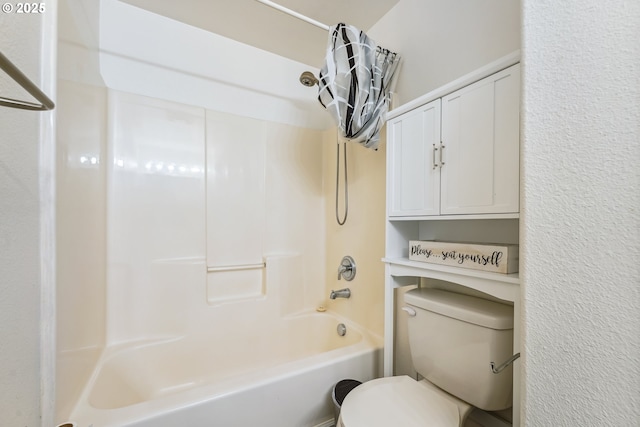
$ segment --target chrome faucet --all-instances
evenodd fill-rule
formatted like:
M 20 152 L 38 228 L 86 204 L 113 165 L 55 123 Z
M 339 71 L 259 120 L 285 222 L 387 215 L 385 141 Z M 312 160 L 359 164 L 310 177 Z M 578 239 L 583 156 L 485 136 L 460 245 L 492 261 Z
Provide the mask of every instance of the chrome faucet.
M 350 298 L 351 292 L 349 288 L 346 288 L 335 291 L 333 289 L 330 294 L 330 298 L 331 300 L 335 300 L 337 298 Z

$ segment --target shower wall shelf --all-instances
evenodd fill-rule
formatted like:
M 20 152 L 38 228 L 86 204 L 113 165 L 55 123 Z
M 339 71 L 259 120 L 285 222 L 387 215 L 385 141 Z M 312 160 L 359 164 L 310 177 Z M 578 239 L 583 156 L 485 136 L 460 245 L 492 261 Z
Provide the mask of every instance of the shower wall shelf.
M 49 98 L 10 61 L 5 55 L 0 52 L 0 68 L 10 77 L 38 101 L 39 103 L 8 98 L 0 96 L 0 106 L 36 111 L 45 111 L 52 110 L 55 106 L 54 102 Z

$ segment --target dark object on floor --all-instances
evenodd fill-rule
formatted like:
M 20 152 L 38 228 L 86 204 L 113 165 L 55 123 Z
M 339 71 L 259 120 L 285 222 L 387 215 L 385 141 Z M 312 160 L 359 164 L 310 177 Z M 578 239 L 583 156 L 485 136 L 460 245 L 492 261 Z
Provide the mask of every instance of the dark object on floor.
M 340 381 L 335 385 L 333 390 L 332 395 L 334 406 L 334 414 L 336 425 L 338 420 L 341 406 L 348 393 L 362 383 L 359 381 L 351 379 L 345 379 Z

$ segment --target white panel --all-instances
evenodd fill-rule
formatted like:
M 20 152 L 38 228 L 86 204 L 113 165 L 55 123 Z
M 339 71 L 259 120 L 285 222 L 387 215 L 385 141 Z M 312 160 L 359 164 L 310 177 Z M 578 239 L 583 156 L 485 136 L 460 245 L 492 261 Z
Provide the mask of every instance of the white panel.
M 303 294 L 306 307 L 313 307 L 326 298 L 324 274 L 325 264 L 325 199 L 323 195 L 323 149 L 327 147 L 335 147 L 335 140 L 328 141 L 325 147 L 322 142 L 321 134 L 316 131 L 275 123 L 268 123 L 266 135 L 267 143 L 265 168 L 266 178 L 266 199 L 264 241 L 265 256 L 298 253 L 300 257 L 298 266 L 289 278 L 295 277 L 299 273 L 304 275 L 301 281 L 286 283 L 297 287 L 284 297 L 297 300 Z M 331 181 L 331 194 L 335 198 L 335 170 L 327 175 Z M 357 182 L 353 177 L 357 167 L 350 166 L 349 172 L 350 186 Z M 271 296 L 272 288 L 267 282 L 267 295 Z M 335 166 L 335 152 L 330 158 L 330 163 Z M 353 161 L 357 157 L 349 155 L 349 160 Z M 352 207 L 355 202 L 351 199 Z M 334 207 L 332 201 L 329 206 Z
M 58 351 L 68 351 L 104 345 L 104 333 L 106 270 L 105 236 L 106 232 L 105 197 L 106 124 L 104 120 L 107 103 L 107 93 L 105 88 L 60 80 L 58 84 L 57 111 L 57 148 L 58 156 L 56 176 L 57 203 L 56 207 L 57 261 L 57 319 L 59 331 L 57 341 Z
M 442 117 L 442 136 L 444 165 L 441 172 L 442 183 L 441 206 L 441 214 L 518 213 L 519 176 L 519 64 L 484 79 L 443 98 Z
M 319 107 L 312 90 L 299 83 L 298 76 L 310 67 L 254 47 L 115 0 L 100 2 L 98 30 L 100 46 L 99 57 L 100 74 L 108 87 L 126 92 L 139 94 L 259 119 L 319 129 L 329 128 L 330 117 Z M 78 67 L 87 66 L 79 62 Z M 310 68 L 315 74 L 319 70 Z
M 207 266 L 212 267 L 258 264 L 263 262 L 263 236 L 265 221 L 265 122 L 231 115 L 207 111 L 207 129 L 206 133 L 207 149 Z
M 495 82 L 495 103 L 494 170 L 495 205 L 503 212 L 519 212 L 519 202 L 520 146 L 519 142 L 520 128 L 520 65 L 518 64 L 508 69 L 509 73 Z
M 110 149 L 107 161 L 108 213 L 107 217 L 108 301 L 107 330 L 109 343 L 160 334 L 174 334 L 180 331 L 182 322 L 168 323 L 162 320 L 166 318 L 185 319 L 182 301 L 188 288 L 199 281 L 188 278 L 198 260 L 204 270 L 205 240 L 203 232 L 205 226 L 204 181 L 204 110 L 136 95 L 109 92 Z
M 305 287 L 304 284 L 304 265 L 302 256 L 299 254 L 286 255 L 271 257 L 267 258 L 266 286 L 268 294 L 277 298 L 280 309 L 280 314 L 284 316 L 292 314 L 301 310 L 304 308 Z
M 208 303 L 213 304 L 232 300 L 256 297 L 260 297 L 264 294 L 263 287 L 263 269 L 253 269 L 251 270 L 241 270 L 216 272 L 207 274 L 207 299 Z
M 437 148 L 440 142 L 440 99 L 430 103 L 397 118 L 389 123 L 389 170 L 388 175 L 391 180 L 390 193 L 391 204 L 389 216 L 435 215 L 439 213 L 440 172 L 438 167 L 439 155 Z
M 493 188 L 491 184 L 493 180 L 493 82 L 486 82 L 467 92 L 460 93 L 459 96 L 447 97 L 443 99 L 443 159 L 446 164 L 442 167 L 442 213 L 447 213 L 447 209 L 451 206 L 462 208 L 472 206 L 484 206 L 493 204 Z
M 396 171 L 401 168 L 401 146 L 403 138 L 403 116 L 387 123 L 388 142 L 387 151 L 388 164 L 387 165 L 387 177 L 388 183 L 387 187 L 388 213 L 389 216 L 397 216 L 401 215 L 400 202 L 401 204 L 401 179 L 399 175 Z
M 62 419 L 66 419 L 91 374 L 105 343 L 106 245 L 105 171 L 106 129 L 105 119 L 107 103 L 107 92 L 105 88 L 59 80 L 56 104 L 57 119 L 56 210 L 56 339 L 57 378 L 65 378 L 56 382 L 56 401 L 58 416 Z
M 401 178 L 397 181 L 397 190 L 399 195 L 396 199 L 400 211 L 404 212 L 420 210 L 426 203 L 424 191 L 426 183 L 423 181 L 424 171 L 428 169 L 427 161 L 429 148 L 423 141 L 423 129 L 424 125 L 421 111 L 403 119 L 400 123 L 401 129 L 401 133 L 395 153 L 398 158 L 397 169 L 394 176 Z
M 267 123 L 266 134 L 267 145 L 265 166 L 266 182 L 266 209 L 265 252 L 272 254 L 302 253 L 314 260 L 306 265 L 316 263 L 325 254 L 322 245 L 317 244 L 325 238 L 324 223 L 325 219 L 323 191 L 323 147 L 321 134 L 315 131 L 276 123 Z M 329 174 L 331 181 L 331 195 L 335 198 L 335 169 Z M 350 185 L 354 185 L 353 175 L 355 167 L 349 170 Z M 335 167 L 335 152 L 330 158 L 330 164 Z M 327 146 L 335 146 L 335 140 L 326 141 Z M 348 160 L 352 161 L 356 156 L 350 155 Z M 330 199 L 332 209 L 334 199 Z

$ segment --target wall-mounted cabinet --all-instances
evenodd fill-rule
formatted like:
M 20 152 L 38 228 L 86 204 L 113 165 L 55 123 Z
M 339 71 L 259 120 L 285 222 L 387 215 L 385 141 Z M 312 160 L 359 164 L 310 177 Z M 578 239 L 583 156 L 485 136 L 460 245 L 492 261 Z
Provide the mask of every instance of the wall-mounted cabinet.
M 441 116 L 441 100 L 437 99 L 402 115 L 388 122 L 387 126 L 388 196 L 388 216 L 393 217 L 440 215 L 440 170 L 437 166 L 438 158 L 438 151 L 441 144 L 440 120 Z
M 446 286 L 462 292 L 486 294 L 488 299 L 497 299 L 513 305 L 515 318 L 520 319 L 519 273 L 503 274 L 408 260 L 409 240 L 433 240 L 478 243 L 519 244 L 519 127 L 520 79 L 519 52 L 515 52 L 392 111 L 388 114 L 387 133 L 387 209 L 385 257 L 385 338 L 384 375 L 393 375 L 396 288 L 420 282 L 425 286 Z M 514 392 L 513 425 L 519 426 L 519 375 L 516 362 L 514 370 Z M 517 320 L 514 329 L 514 354 L 520 350 L 520 330 Z
M 388 124 L 388 192 L 389 198 L 388 215 L 395 218 L 446 215 L 504 214 L 518 215 L 519 207 L 519 140 L 520 68 L 518 63 L 391 119 Z

